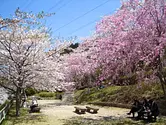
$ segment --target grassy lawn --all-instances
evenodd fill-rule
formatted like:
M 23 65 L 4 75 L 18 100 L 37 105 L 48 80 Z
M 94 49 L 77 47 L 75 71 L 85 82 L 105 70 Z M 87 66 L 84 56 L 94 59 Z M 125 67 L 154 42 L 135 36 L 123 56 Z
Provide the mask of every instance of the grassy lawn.
M 155 98 L 158 102 L 160 110 L 160 113 L 162 113 L 162 115 L 166 114 L 166 106 L 165 104 L 166 100 L 162 98 L 163 94 L 162 90 L 159 84 L 141 84 L 138 86 L 139 85 L 121 86 L 109 86 L 101 89 L 95 88 L 91 88 L 89 89 L 87 88 L 83 90 L 79 90 L 75 91 L 75 103 L 80 104 L 80 103 L 101 102 L 111 102 L 116 103 L 131 104 L 133 99 L 135 98 L 141 100 L 143 96 L 144 97 L 151 97 Z M 20 117 L 15 117 L 15 108 L 14 110 L 15 105 L 13 105 L 6 119 L 6 120 L 3 121 L 2 125 L 135 125 L 143 125 L 147 124 L 147 121 L 143 120 L 136 120 L 129 118 L 115 118 L 111 116 L 112 117 L 102 117 L 99 119 L 95 119 L 79 117 L 74 117 L 70 119 L 68 119 L 60 120 L 53 115 L 54 116 L 49 116 L 49 117 L 40 113 L 29 113 L 27 109 L 22 108 Z M 166 117 L 164 116 L 160 116 L 157 120 L 156 122 L 148 123 L 148 125 L 166 125 Z M 38 96 L 44 98 L 54 98 L 55 100 L 56 94 L 47 92 L 41 92 L 41 93 L 36 96 Z
M 75 117 L 69 120 L 66 120 L 66 123 L 63 125 L 147 125 L 145 124 L 152 125 L 166 125 L 166 117 L 162 117 L 158 118 L 159 119 L 155 122 L 150 122 L 143 120 L 135 120 L 128 118 L 123 118 L 119 119 L 113 118 L 104 118 L 99 120 L 95 119 L 94 121 L 94 119 L 90 119 L 79 117 Z
M 20 117 L 16 117 L 15 114 L 15 104 L 13 104 L 9 112 L 7 117 L 2 123 L 2 125 L 46 125 L 46 117 L 42 115 L 40 114 L 42 113 L 29 113 L 28 110 L 29 109 L 21 108 Z
M 9 113 L 7 119 L 1 124 L 4 125 L 135 125 L 144 125 L 148 123 L 146 122 L 148 121 L 140 120 L 135 120 L 130 118 L 118 117 L 113 115 L 115 114 L 103 116 L 99 115 L 99 117 L 92 117 L 74 116 L 71 118 L 62 118 L 61 120 L 57 119 L 59 118 L 59 115 L 63 115 L 63 113 L 62 114 L 58 114 L 58 118 L 54 113 L 56 112 L 52 112 L 52 107 L 49 109 L 53 114 L 48 116 L 41 113 L 29 113 L 27 109 L 22 108 L 20 117 L 15 117 L 15 112 L 14 105 L 13 105 Z M 166 117 L 162 116 L 157 119 L 157 122 L 149 123 L 147 124 L 151 125 L 166 125 Z M 69 113 L 64 109 L 61 111 L 63 112 Z M 69 110 L 70 113 L 73 110 Z M 57 109 L 58 111 L 58 108 Z

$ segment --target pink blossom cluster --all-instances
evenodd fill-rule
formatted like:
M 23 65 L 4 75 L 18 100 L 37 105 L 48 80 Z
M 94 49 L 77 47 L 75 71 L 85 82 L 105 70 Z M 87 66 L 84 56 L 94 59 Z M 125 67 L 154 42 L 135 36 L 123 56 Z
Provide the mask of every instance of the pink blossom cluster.
M 70 66 L 71 76 L 77 76 L 81 77 L 85 74 L 95 74 L 99 71 L 99 75 L 95 75 L 96 77 L 96 83 L 99 83 L 104 80 L 111 80 L 107 83 L 111 84 L 118 81 L 121 76 L 127 76 L 131 74 L 137 74 L 139 78 L 148 78 L 144 74 L 147 69 L 145 68 L 150 67 L 150 70 L 154 70 L 152 74 L 159 70 L 159 66 L 162 62 L 157 61 L 162 58 L 165 52 L 166 40 L 166 0 L 144 0 L 146 1 L 138 0 L 128 0 L 123 2 L 120 8 L 112 15 L 105 16 L 101 21 L 97 23 L 96 27 L 96 31 L 93 37 L 84 40 L 84 41 L 77 50 L 77 51 L 70 55 L 68 62 Z

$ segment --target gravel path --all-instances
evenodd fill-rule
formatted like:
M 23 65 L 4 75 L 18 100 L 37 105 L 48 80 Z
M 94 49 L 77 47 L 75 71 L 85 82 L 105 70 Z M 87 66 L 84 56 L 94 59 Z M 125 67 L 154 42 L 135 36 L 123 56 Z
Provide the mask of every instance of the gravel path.
M 71 119 L 69 118 L 80 116 L 86 118 L 97 119 L 111 117 L 119 118 L 120 117 L 126 117 L 126 113 L 129 112 L 129 109 L 125 109 L 112 107 L 98 107 L 99 109 L 98 113 L 96 114 L 87 113 L 87 112 L 84 114 L 76 114 L 74 111 L 74 106 L 76 106 L 76 105 L 61 105 L 60 106 L 61 102 L 57 100 L 38 100 L 38 102 L 41 107 L 41 113 L 46 116 L 48 122 L 44 125 L 63 125 L 64 119 Z M 81 104 L 81 107 L 85 107 L 87 105 L 82 106 Z

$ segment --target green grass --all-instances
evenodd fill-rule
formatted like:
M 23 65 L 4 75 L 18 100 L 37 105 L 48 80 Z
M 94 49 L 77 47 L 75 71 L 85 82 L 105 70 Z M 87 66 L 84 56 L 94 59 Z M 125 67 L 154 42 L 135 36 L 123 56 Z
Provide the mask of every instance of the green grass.
M 122 88 L 119 86 L 111 86 L 113 87 L 102 88 L 104 89 L 93 88 L 89 88 L 91 89 L 85 88 L 87 89 L 75 91 L 75 101 L 78 103 L 84 103 L 91 102 L 102 101 L 102 100 L 104 97 L 105 96 L 109 94 L 113 94 L 118 93 L 116 92 Z
M 39 97 L 55 97 L 57 95 L 55 93 L 51 92 L 41 92 L 37 94 Z
M 75 102 L 78 103 L 82 103 L 99 102 L 97 101 L 104 102 L 111 102 L 120 103 L 131 104 L 134 98 L 135 99 L 141 100 L 143 96 L 144 97 L 152 97 L 156 99 L 158 99 L 162 97 L 163 96 L 163 92 L 159 84 L 145 84 L 143 83 L 138 85 L 122 86 L 110 86 L 102 89 L 92 88 L 89 91 L 88 88 L 87 88 L 83 90 L 79 90 L 75 92 Z
M 60 92 L 50 92 L 43 91 L 36 93 L 35 96 L 43 100 L 50 100 L 59 99 L 59 95 L 61 94 L 61 95 L 64 93 Z
M 16 112 L 15 111 L 15 104 L 13 104 L 6 118 L 2 123 L 2 125 L 30 125 L 32 124 L 37 125 L 34 123 L 39 122 L 37 123 L 41 122 L 45 122 L 45 117 L 39 113 L 30 114 L 28 110 L 30 109 L 22 108 L 21 108 L 20 112 L 20 116 L 18 117 L 15 116 Z
M 137 85 L 123 86 L 109 86 L 102 89 L 92 88 L 89 89 L 87 88 L 83 90 L 79 90 L 75 91 L 75 103 L 77 104 L 81 104 L 92 103 L 101 105 L 103 105 L 101 106 L 109 104 L 108 105 L 124 107 L 130 107 L 133 102 L 133 99 L 137 99 L 141 101 L 143 97 L 150 98 L 154 98 L 157 102 L 160 109 L 160 113 L 163 115 L 166 115 L 166 107 L 165 103 L 166 101 L 163 97 L 163 92 L 161 88 L 160 84 L 155 83 L 151 84 L 146 84 L 142 83 Z
M 158 118 L 156 122 L 150 122 L 143 120 L 135 120 L 128 118 L 113 118 L 111 117 L 98 119 L 94 119 L 79 117 L 75 117 L 69 120 L 66 120 L 65 124 L 63 125 L 147 125 L 145 124 L 152 125 L 166 125 L 166 117 L 162 117 Z

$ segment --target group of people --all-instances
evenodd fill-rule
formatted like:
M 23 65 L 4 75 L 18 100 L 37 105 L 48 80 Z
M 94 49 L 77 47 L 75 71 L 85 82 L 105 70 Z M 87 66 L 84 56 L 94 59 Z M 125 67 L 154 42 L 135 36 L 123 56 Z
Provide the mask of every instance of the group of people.
M 134 99 L 134 102 L 131 109 L 129 113 L 126 114 L 130 115 L 132 114 L 134 118 L 135 116 L 136 111 L 138 115 L 137 118 L 139 119 L 144 118 L 146 116 L 148 120 L 152 120 L 152 117 L 156 122 L 156 118 L 159 114 L 159 109 L 157 103 L 152 99 L 147 100 L 145 97 L 143 100 L 143 102 L 137 101 L 139 100 Z

